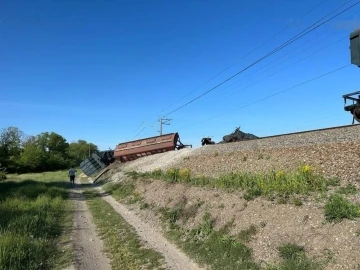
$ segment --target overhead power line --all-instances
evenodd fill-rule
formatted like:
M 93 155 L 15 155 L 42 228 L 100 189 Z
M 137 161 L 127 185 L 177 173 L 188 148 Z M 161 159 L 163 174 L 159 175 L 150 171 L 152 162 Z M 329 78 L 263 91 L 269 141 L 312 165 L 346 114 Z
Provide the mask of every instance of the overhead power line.
M 216 89 L 225 83 L 242 73 L 248 69 L 255 65 L 284 48 L 291 44 L 302 37 L 315 30 L 326 23 L 347 11 L 348 10 L 353 7 L 360 3 L 360 1 L 359 1 L 345 9 L 339 12 L 335 15 L 331 17 L 323 22 L 319 24 L 318 23 L 320 22 L 331 14 L 345 5 L 351 1 L 347 1 L 347 2 L 336 9 L 304 30 L 300 33 L 295 36 L 272 51 L 267 54 L 254 62 L 233 75 L 219 84 L 200 95 L 181 106 L 175 109 L 168 113 L 163 117 L 165 117 L 181 109 L 197 100 Z
M 260 48 L 260 47 L 264 45 L 283 32 L 287 29 L 293 24 L 297 22 L 296 21 L 291 24 L 288 25 L 265 41 L 263 42 L 248 53 L 243 57 L 241 58 L 243 59 L 249 55 L 253 52 Z M 319 4 L 305 13 L 305 14 L 300 17 L 299 20 L 300 20 L 309 14 L 317 8 L 329 0 L 324 0 L 326 1 L 323 1 Z M 352 1 L 350 0 L 349 1 L 345 3 Z
M 283 63 L 296 56 L 300 56 L 298 54 L 305 51 L 313 47 L 308 47 L 296 53 L 293 53 L 296 49 L 301 48 L 307 43 L 313 40 L 319 36 L 317 36 L 301 44 L 295 48 L 286 53 L 279 57 L 268 63 L 262 67 L 251 73 L 246 76 L 244 81 L 239 84 L 237 83 L 241 81 L 241 79 L 230 85 L 222 89 L 222 91 L 240 86 L 248 82 L 252 81 L 253 77 L 249 76 L 256 74 L 256 77 L 270 71 L 275 67 L 282 63 Z M 285 66 L 270 74 L 258 80 L 243 88 L 237 89 L 216 99 L 217 104 L 220 101 L 224 100 L 233 95 L 237 92 L 247 89 L 256 84 L 288 68 L 320 52 L 321 52 L 330 47 L 349 37 L 347 35 L 331 43 L 327 43 L 328 45 L 290 64 Z M 285 58 L 285 60 L 272 66 L 269 65 L 277 61 L 290 53 L 291 53 L 293 54 L 289 57 Z M 317 44 L 333 36 L 338 33 L 334 33 L 329 35 L 317 42 Z M 351 15 L 347 17 L 347 19 L 353 16 L 358 14 L 360 12 L 355 12 L 357 13 Z M 263 72 L 257 73 L 268 66 L 271 66 L 266 69 Z
M 137 137 L 144 136 L 144 134 L 142 134 L 146 129 L 150 128 L 154 128 L 155 124 L 153 124 L 143 121 L 139 127 L 138 127 L 139 129 L 142 125 L 146 125 L 144 126 L 143 126 L 141 130 L 137 132 L 137 133 L 134 137 L 133 139 L 136 139 Z
M 196 91 L 198 90 L 209 82 L 211 81 L 223 73 L 230 68 L 235 65 L 236 62 L 234 62 L 234 63 L 230 65 L 214 76 L 208 80 L 200 86 L 187 94 L 178 100 L 177 102 L 173 103 L 162 110 L 160 113 L 164 112 L 166 110 L 179 102 Z
M 214 76 L 212 77 L 200 86 L 195 89 L 184 96 L 182 98 L 163 109 L 160 113 L 164 112 L 165 111 L 169 108 L 176 104 L 202 87 L 223 73 L 231 67 L 235 65 L 238 62 L 234 62 L 234 63 L 224 69 L 220 72 Z M 289 25 L 288 25 L 257 46 L 249 52 L 243 56 L 241 57 L 239 61 L 241 61 L 251 54 L 252 53 L 264 45 L 283 32 L 296 22 L 296 21 Z M 329 0 L 325 0 L 320 3 L 311 9 L 301 16 L 298 20 L 300 20 L 305 17 L 317 8 Z
M 336 69 L 320 75 L 311 79 L 307 80 L 296 85 L 285 89 L 283 90 L 267 96 L 263 98 L 257 100 L 253 102 L 240 107 L 232 111 L 236 111 L 252 105 L 262 101 L 278 95 L 291 90 L 299 87 L 326 76 L 341 70 L 347 67 L 351 66 L 351 64 L 347 64 L 347 65 L 340 67 Z
M 264 97 L 242 106 L 215 116 L 205 120 L 189 126 L 189 125 L 186 126 L 187 128 L 201 124 L 208 121 L 213 120 L 219 117 L 235 111 L 237 111 L 255 104 L 260 102 L 278 95 L 291 90 L 299 87 L 309 83 L 326 76 L 332 74 L 345 68 L 351 66 L 351 63 L 347 65 L 343 66 L 322 74 L 315 77 L 302 82 L 293 86 L 277 92 Z
M 268 78 L 273 76 L 286 69 L 316 54 L 330 47 L 347 38 L 348 38 L 348 35 L 339 39 L 334 42 L 330 43 L 329 45 L 322 48 L 300 59 L 286 66 L 281 68 L 274 72 L 264 77 L 245 87 L 240 89 L 241 90 L 244 90 Z M 217 103 L 218 102 L 227 98 L 231 96 L 240 90 L 236 90 L 236 91 L 231 92 L 230 94 L 222 97 L 223 98 L 217 99 Z M 261 73 L 257 75 L 265 74 L 264 73 L 264 72 Z M 270 70 L 271 68 L 267 70 L 265 70 L 265 72 Z
M 269 62 L 265 65 L 252 72 L 245 77 L 235 81 L 234 83 L 227 86 L 220 91 L 222 91 L 236 87 L 245 84 L 253 79 L 252 75 L 256 74 L 256 77 L 263 74 L 272 69 L 280 64 L 285 62 L 294 57 L 299 56 L 299 53 L 303 52 L 313 47 L 308 47 L 304 48 L 302 47 L 306 44 L 314 40 L 320 36 L 316 34 L 316 36 L 302 43 L 298 46 L 282 55 L 273 60 Z M 311 56 L 316 54 L 326 49 L 344 39 L 349 37 L 347 35 L 342 38 L 317 51 L 297 61 L 292 64 L 288 65 L 273 73 L 268 76 L 262 78 L 244 88 L 239 89 L 244 90 L 261 81 L 274 75 L 288 67 L 289 67 L 306 59 Z M 222 100 L 223 100 L 232 95 L 236 92 L 238 92 L 238 89 L 228 94 L 223 95 L 219 98 L 215 99 L 217 103 Z M 326 40 L 338 33 L 335 32 L 329 35 L 325 31 L 326 37 L 315 43 L 317 44 L 325 40 Z M 265 68 L 269 66 L 273 63 L 278 61 L 279 59 L 283 58 L 291 53 L 290 57 L 286 57 L 284 61 L 271 66 L 270 68 L 266 69 Z M 349 19 L 355 15 L 358 15 L 359 11 L 354 14 L 352 14 L 345 19 Z M 294 53 L 298 48 L 303 48 L 302 50 Z M 259 73 L 257 73 L 264 69 L 264 71 Z M 212 97 L 208 97 L 208 99 L 204 99 L 207 100 Z M 239 84 L 237 84 L 241 81 L 243 81 Z
M 241 80 L 241 79 L 230 85 L 223 89 L 222 90 L 230 89 L 241 86 L 242 85 L 252 80 L 254 78 L 249 76 L 256 74 L 256 77 L 265 73 L 270 70 L 294 57 L 299 55 L 299 53 L 303 52 L 309 49 L 310 48 L 306 48 L 289 57 L 288 57 L 284 59 L 286 60 L 271 66 L 270 65 L 275 62 L 292 52 L 301 47 L 305 44 L 314 39 L 314 38 L 309 40 L 287 53 L 275 59 L 264 66 L 251 73 L 246 77 L 245 76 L 245 81 L 243 81 L 239 84 L 238 84 Z M 302 58 L 291 64 L 287 65 L 279 70 L 270 74 L 270 75 L 262 78 L 244 88 L 241 88 L 226 94 L 217 99 L 216 100 L 217 103 L 222 100 L 223 100 L 241 90 L 242 90 L 246 89 L 255 84 L 265 79 L 270 77 L 287 68 L 306 59 L 311 56 L 316 54 L 337 43 L 342 40 L 348 37 L 348 35 L 336 41 L 321 49 L 314 52 L 307 56 Z M 325 40 L 335 35 L 337 33 L 333 33 L 335 34 L 329 35 L 323 39 L 321 41 Z M 268 66 L 270 66 L 270 67 L 259 73 L 259 72 Z
M 143 131 L 146 127 L 143 127 L 134 137 L 134 139 Z

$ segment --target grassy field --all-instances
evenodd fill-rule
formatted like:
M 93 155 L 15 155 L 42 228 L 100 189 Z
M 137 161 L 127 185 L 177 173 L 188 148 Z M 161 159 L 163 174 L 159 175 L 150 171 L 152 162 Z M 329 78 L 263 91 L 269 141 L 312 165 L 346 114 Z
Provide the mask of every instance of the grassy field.
M 69 201 L 67 201 L 68 194 L 67 171 L 33 174 L 13 175 L 7 175 L 7 181 L 0 181 L 0 269 L 9 269 L 13 270 L 22 269 L 61 269 L 69 265 L 71 258 L 71 251 L 69 245 L 67 245 L 70 235 L 72 223 L 72 207 Z

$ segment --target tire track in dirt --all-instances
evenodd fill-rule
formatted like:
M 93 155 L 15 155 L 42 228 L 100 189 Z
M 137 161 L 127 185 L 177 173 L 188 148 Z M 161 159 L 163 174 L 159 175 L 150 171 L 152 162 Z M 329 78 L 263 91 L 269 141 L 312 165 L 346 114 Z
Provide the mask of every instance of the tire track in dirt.
M 107 194 L 100 188 L 98 189 L 102 195 L 102 198 L 112 206 L 116 212 L 122 216 L 126 221 L 129 224 L 134 227 L 138 235 L 142 241 L 146 243 L 149 247 L 162 254 L 164 257 L 168 268 L 172 270 L 200 270 L 206 268 L 201 268 L 188 257 L 179 249 L 173 244 L 168 241 L 162 234 L 159 228 L 154 227 L 149 224 L 145 222 L 139 217 L 129 210 L 123 205 L 117 201 L 111 196 Z
M 81 187 L 76 184 L 70 192 L 70 199 L 74 204 L 73 229 L 71 239 L 74 251 L 74 259 L 73 266 L 69 269 L 84 270 L 111 270 L 110 260 L 103 251 L 104 247 L 103 241 L 99 237 L 96 232 L 96 228 L 86 202 L 85 196 L 82 194 Z

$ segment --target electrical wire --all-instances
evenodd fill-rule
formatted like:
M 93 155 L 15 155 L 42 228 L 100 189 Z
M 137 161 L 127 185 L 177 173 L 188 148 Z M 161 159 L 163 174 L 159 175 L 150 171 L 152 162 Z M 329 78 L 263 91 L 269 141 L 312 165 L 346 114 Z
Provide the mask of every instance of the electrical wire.
M 332 74 L 345 68 L 351 66 L 351 64 L 347 64 L 347 65 L 337 68 L 333 70 L 317 76 L 300 83 L 293 86 L 277 92 L 269 95 L 263 98 L 259 99 L 247 104 L 227 112 L 217 115 L 206 120 L 200 122 L 196 124 L 186 126 L 187 128 L 190 127 L 198 125 L 208 121 L 213 120 L 219 117 L 232 112 L 237 111 L 255 104 L 260 102 L 278 95 L 291 90 L 299 87 L 309 83 L 326 76 Z
M 272 66 L 264 71 L 259 73 L 261 70 L 267 67 L 271 64 L 277 61 L 292 52 L 298 48 L 303 46 L 303 45 L 309 41 L 307 41 L 288 53 L 284 54 L 284 55 L 279 57 L 273 61 L 251 73 L 245 78 L 246 80 L 242 82 L 239 85 L 239 83 L 242 79 L 238 80 L 234 83 L 222 89 L 222 90 L 231 89 L 242 85 L 252 80 L 254 78 L 249 76 L 256 74 L 257 77 L 271 70 L 275 67 L 285 62 L 294 57 L 300 55 L 298 54 L 307 50 L 313 47 L 306 48 L 302 50 L 296 54 L 294 54 L 290 57 L 286 58 L 285 61 L 283 61 Z M 301 59 L 292 64 L 288 65 L 281 69 L 255 82 L 244 88 L 238 89 L 220 97 L 216 99 L 217 102 L 221 101 L 241 90 L 242 90 L 246 89 L 255 84 L 274 75 L 288 67 L 289 67 L 304 60 L 313 55 L 322 51 L 331 46 L 348 37 L 349 36 L 346 36 L 337 41 L 330 44 L 330 45 L 323 48 L 313 53 L 308 56 Z M 325 40 L 331 37 L 337 33 L 333 33 L 335 34 L 329 35 L 323 39 L 321 41 Z
M 321 26 L 352 8 L 360 3 L 360 1 L 359 1 L 347 8 L 341 11 L 318 25 L 315 25 L 318 23 L 328 16 L 333 13 L 337 10 L 339 9 L 350 1 L 347 1 L 347 2 L 336 9 L 315 23 L 314 23 L 306 29 L 278 47 L 264 56 L 254 62 L 233 75 L 219 84 L 193 99 L 181 106 L 164 115 L 164 117 L 168 116 L 173 113 L 181 109 L 197 100 L 216 89 L 225 83 L 242 73 L 248 69 L 255 65 L 284 48 L 291 44 L 302 37 L 315 30 Z M 309 29 L 310 27 L 310 30 L 306 30 Z
M 238 62 L 234 62 L 234 63 L 227 67 L 223 70 L 208 80 L 203 84 L 197 88 L 190 92 L 184 96 L 179 100 L 177 102 L 173 103 L 165 108 L 159 113 L 161 113 L 176 104 L 202 87 L 223 73 L 231 67 L 235 65 Z M 253 49 L 242 57 L 241 57 L 239 61 L 243 60 L 252 53 L 264 45 L 283 32 L 291 26 L 289 25 L 288 25 L 282 29 L 260 44 Z M 301 16 L 298 20 L 300 20 L 305 17 L 317 8 L 329 0 L 325 0 L 320 3 L 311 9 Z M 291 24 L 291 25 L 295 23 L 296 23 L 296 21 Z
M 179 102 L 188 96 L 195 92 L 201 88 L 209 82 L 211 81 L 223 73 L 230 68 L 236 64 L 236 62 L 234 62 L 234 63 L 227 67 L 217 74 L 208 80 L 200 86 L 187 94 L 177 101 L 178 102 L 173 103 L 162 110 L 160 113 L 164 112 L 166 110 Z
M 300 59 L 295 62 L 288 65 L 264 77 L 245 87 L 246 88 L 241 88 L 240 90 L 244 90 L 264 80 L 265 79 L 269 78 L 282 71 L 302 61 L 307 59 L 312 56 L 334 45 L 347 38 L 348 38 L 348 35 L 347 35 L 332 43 Z M 239 90 L 237 90 L 232 92 L 228 95 L 224 96 L 221 98 L 217 99 L 217 103 L 218 102 L 227 98 L 239 91 Z M 265 71 L 265 72 L 268 71 L 271 69 L 271 68 Z M 258 74 L 260 75 L 265 73 L 264 72 L 263 73 Z
M 288 25 L 278 32 L 271 37 L 270 38 L 259 45 L 254 49 L 245 55 L 242 59 L 243 59 L 259 48 L 267 43 L 280 34 L 290 27 L 290 25 L 292 25 L 297 22 L 296 21 L 289 25 Z M 325 0 L 307 12 L 303 15 L 301 16 L 299 20 L 300 20 L 309 14 L 317 8 L 329 0 Z M 351 0 L 345 3 L 345 4 L 351 1 Z
M 146 127 L 143 127 L 134 137 L 134 139 L 143 131 Z
M 273 76 L 286 68 L 290 67 L 328 48 L 343 40 L 349 36 L 347 35 L 338 40 L 329 44 L 329 45 L 322 48 L 314 52 L 309 55 L 302 58 L 293 63 L 286 66 L 278 70 L 259 80 L 258 80 L 244 88 L 238 89 L 220 97 L 216 99 L 217 104 L 218 102 L 223 100 L 240 91 L 249 88 L 254 85 L 263 80 Z M 292 56 L 288 57 L 283 61 L 274 65 L 262 72 L 259 73 L 257 72 L 265 68 L 271 64 L 275 62 L 299 48 L 310 41 L 314 40 L 317 36 L 303 43 L 294 49 L 281 56 L 270 62 L 266 65 L 258 69 L 254 72 L 250 73 L 248 77 L 252 75 L 257 74 L 256 76 L 261 75 L 271 70 L 275 67 L 282 63 L 283 63 L 292 58 L 299 55 L 298 54 L 313 47 L 306 48 L 295 54 L 293 52 Z M 229 89 L 240 86 L 252 80 L 254 78 L 246 78 L 246 80 L 239 84 L 238 84 L 242 79 L 238 80 L 234 83 L 222 89 L 223 90 Z M 333 36 L 338 33 L 334 33 L 329 35 L 317 42 L 317 44 Z M 345 18 L 348 19 L 353 16 L 358 14 L 360 12 L 357 12 Z M 208 97 L 209 98 L 204 100 L 208 100 L 212 97 Z
M 251 74 L 252 75 L 257 74 L 256 76 L 262 75 L 263 74 L 272 69 L 280 64 L 285 62 L 290 59 L 311 48 L 313 47 L 310 47 L 306 48 L 296 53 L 297 54 L 293 53 L 295 51 L 299 48 L 301 48 L 306 44 L 315 39 L 318 38 L 318 35 L 308 40 L 291 50 L 279 57 L 268 63 L 262 67 L 251 73 L 246 77 L 240 79 L 236 81 L 232 84 L 222 89 L 222 91 L 233 88 L 239 86 L 240 86 L 252 80 Z M 273 63 L 276 62 L 285 56 L 290 54 L 292 53 L 293 54 L 289 57 L 285 58 L 285 60 L 281 62 L 271 66 L 271 67 L 260 73 L 257 73 L 260 71 L 269 66 Z M 337 41 L 332 43 L 328 46 L 315 52 L 308 56 L 311 56 L 337 43 L 348 36 L 345 37 Z M 216 99 L 216 102 L 223 100 L 238 91 L 237 90 L 232 92 L 231 93 Z M 337 32 L 334 33 L 330 35 L 328 35 L 319 41 L 317 41 L 317 44 L 337 34 Z M 348 19 L 359 14 L 359 12 L 357 12 L 345 18 Z M 259 80 L 245 88 L 240 89 L 240 90 L 248 88 L 262 80 Z M 265 79 L 275 74 L 284 69 L 284 68 L 266 77 L 262 79 Z M 305 57 L 295 62 L 294 65 L 295 64 L 309 57 Z M 209 97 L 204 99 L 208 101 L 211 97 L 207 96 Z M 247 79 L 246 80 L 239 84 L 239 82 L 243 80 L 243 79 Z M 285 67 L 289 67 L 293 65 L 294 64 L 291 64 L 287 66 Z

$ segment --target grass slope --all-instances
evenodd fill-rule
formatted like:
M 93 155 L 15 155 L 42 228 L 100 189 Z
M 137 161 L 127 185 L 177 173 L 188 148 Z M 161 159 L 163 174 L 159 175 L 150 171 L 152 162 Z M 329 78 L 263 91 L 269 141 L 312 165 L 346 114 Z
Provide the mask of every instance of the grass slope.
M 71 258 L 71 249 L 64 244 L 68 237 L 71 228 L 72 212 L 71 204 L 67 201 L 68 195 L 67 184 L 63 180 L 66 176 L 62 176 L 62 172 L 18 175 L 8 175 L 8 180 L 0 183 L 0 269 L 60 269 L 69 265 Z

